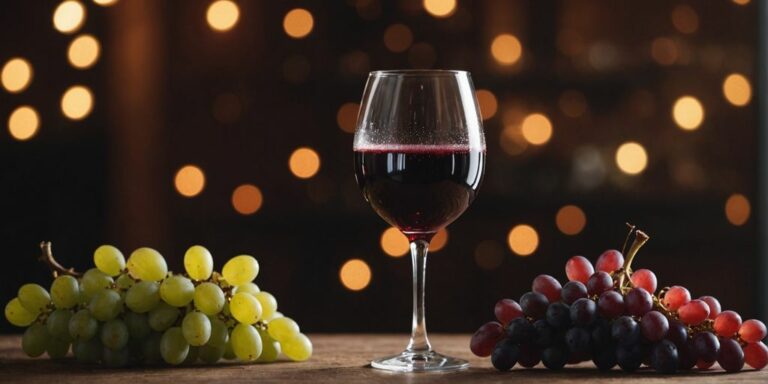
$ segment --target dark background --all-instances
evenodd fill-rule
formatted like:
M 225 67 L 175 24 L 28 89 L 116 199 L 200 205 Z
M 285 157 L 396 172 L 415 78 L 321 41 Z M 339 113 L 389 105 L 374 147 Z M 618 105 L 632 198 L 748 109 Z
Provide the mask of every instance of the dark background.
M 33 83 L 21 94 L 0 93 L 0 238 L 1 242 L 0 303 L 8 302 L 25 281 L 49 286 L 49 271 L 35 260 L 40 240 L 51 240 L 60 263 L 82 270 L 91 267 L 93 250 L 102 243 L 116 244 L 127 255 L 139 245 L 161 250 L 172 270 L 181 270 L 184 249 L 196 243 L 209 247 L 219 267 L 239 252 L 256 256 L 262 268 L 256 284 L 276 295 L 281 312 L 296 319 L 307 332 L 407 331 L 410 323 L 410 259 L 388 257 L 379 246 L 380 235 L 387 227 L 364 202 L 354 182 L 350 134 L 339 128 L 336 115 L 343 103 L 358 102 L 369 70 L 400 68 L 443 68 L 471 70 L 477 88 L 491 91 L 499 102 L 496 113 L 484 122 L 488 149 L 487 175 L 477 201 L 449 230 L 448 244 L 430 259 L 428 271 L 428 321 L 432 331 L 470 332 L 492 316 L 492 305 L 501 297 L 518 298 L 538 273 L 548 273 L 564 281 L 564 262 L 577 253 L 594 260 L 604 249 L 620 247 L 630 220 L 652 236 L 634 264 L 657 272 L 660 286 L 683 284 L 697 297 L 708 293 L 747 318 L 757 316 L 760 281 L 756 208 L 741 226 L 726 219 L 725 200 L 737 192 L 753 203 L 757 192 L 757 0 L 742 6 L 731 1 L 460 1 L 451 16 L 440 19 L 427 13 L 420 0 L 239 1 L 240 19 L 226 32 L 213 31 L 204 18 L 210 1 L 120 0 L 110 8 L 83 1 L 88 13 L 84 25 L 74 34 L 59 33 L 50 22 L 58 1 L 4 1 L 0 6 L 0 64 L 20 55 L 34 67 Z M 82 121 L 67 120 L 60 110 L 60 95 L 74 83 L 88 86 L 94 94 L 94 110 Z M 503 132 L 518 132 L 522 117 L 535 111 L 546 115 L 553 125 L 553 138 L 543 146 L 532 146 Z M 16 141 L 5 128 L 7 116 L 22 103 L 34 106 L 40 115 L 41 128 L 29 141 Z M 83 33 L 93 34 L 101 44 L 101 55 L 92 69 L 76 70 L 67 61 L 68 42 Z M 692 132 L 679 129 L 671 115 L 672 105 L 682 95 L 696 96 L 706 112 L 702 125 Z M 639 175 L 622 174 L 613 157 L 620 144 L 629 141 L 641 142 L 648 154 L 648 167 Z M 320 172 L 305 181 L 290 174 L 287 161 L 296 147 L 312 147 L 321 158 Z M 174 175 L 184 164 L 196 164 L 206 173 L 205 189 L 193 198 L 181 196 L 174 187 Z M 352 257 L 366 261 L 373 277 L 362 291 L 347 290 L 339 280 L 339 268 Z M 509 230 L 520 223 L 536 229 L 540 242 L 532 256 L 517 257 L 506 244 Z M 491 41 L 502 32 L 516 35 L 522 46 L 522 58 L 509 67 L 496 62 L 490 52 Z M 263 207 L 253 215 L 241 215 L 232 208 L 232 190 L 244 183 L 256 184 L 263 194 Z M 722 82 L 731 73 L 742 73 L 752 84 L 752 100 L 744 107 L 733 106 L 723 97 Z M 311 11 L 315 25 L 307 38 L 291 39 L 283 30 L 283 16 L 297 6 Z M 576 235 L 564 235 L 555 224 L 556 212 L 566 204 L 575 204 L 586 214 L 586 226 Z M 397 23 L 408 26 L 414 39 L 403 52 L 391 52 L 382 41 L 386 28 Z M 501 257 L 492 269 L 477 265 L 477 247 L 482 243 L 480 259 Z M 16 332 L 6 321 L 0 321 L 0 332 Z M 577 114 L 568 109 L 568 96 L 575 98 Z M 481 102 L 485 115 L 492 106 Z

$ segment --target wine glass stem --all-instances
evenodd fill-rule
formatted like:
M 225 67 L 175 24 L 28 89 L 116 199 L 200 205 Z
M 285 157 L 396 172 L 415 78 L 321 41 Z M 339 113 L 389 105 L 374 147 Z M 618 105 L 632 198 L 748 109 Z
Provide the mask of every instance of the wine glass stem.
M 413 278 L 413 309 L 412 332 L 409 344 L 405 351 L 420 354 L 426 354 L 432 350 L 427 334 L 425 318 L 425 284 L 427 255 L 429 246 L 429 242 L 425 240 L 419 239 L 411 242 L 410 247 L 412 260 Z

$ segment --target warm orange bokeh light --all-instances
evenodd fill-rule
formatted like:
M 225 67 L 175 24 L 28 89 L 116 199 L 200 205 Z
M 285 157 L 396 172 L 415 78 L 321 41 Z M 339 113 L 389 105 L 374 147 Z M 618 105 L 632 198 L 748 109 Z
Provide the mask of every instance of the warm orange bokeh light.
M 32 79 L 33 73 L 32 67 L 26 59 L 16 57 L 7 61 L 0 72 L 0 81 L 6 90 L 11 93 L 18 93 L 24 91 L 30 84 Z
M 567 235 L 575 235 L 581 232 L 584 228 L 586 224 L 586 216 L 583 210 L 577 206 L 573 205 L 566 205 L 559 209 L 556 215 L 556 225 L 561 232 Z
M 206 20 L 211 28 L 217 31 L 223 32 L 232 29 L 237 24 L 240 14 L 239 6 L 234 2 L 229 0 L 217 0 L 210 4 L 206 13 Z
M 98 41 L 93 35 L 81 35 L 74 39 L 70 44 L 68 48 L 68 59 L 71 65 L 80 69 L 85 69 L 89 68 L 95 64 L 99 57 L 100 51 L 100 46 Z
M 383 38 L 385 46 L 391 51 L 396 53 L 405 52 L 410 47 L 413 42 L 413 35 L 410 28 L 408 26 L 401 24 L 393 24 L 386 29 Z
M 457 4 L 457 0 L 423 0 L 423 6 L 426 11 L 434 17 L 443 18 L 451 16 L 456 10 Z
M 553 130 L 552 124 L 545 114 L 538 113 L 534 113 L 525 117 L 521 126 L 521 133 L 527 142 L 534 145 L 542 145 L 547 143 L 551 139 Z
M 63 113 L 66 117 L 72 120 L 79 120 L 83 119 L 89 115 L 93 108 L 93 94 L 88 87 L 77 85 L 69 88 L 62 97 L 60 106 Z
M 431 240 L 429 246 L 429 252 L 435 252 L 439 251 L 444 248 L 448 241 L 448 232 L 444 227 L 437 232 Z
M 68 0 L 59 4 L 54 11 L 53 20 L 54 27 L 59 31 L 66 34 L 72 33 L 78 30 L 84 23 L 86 15 L 85 7 L 78 1 L 72 0 Z
M 522 47 L 518 38 L 511 34 L 501 34 L 494 38 L 491 45 L 491 53 L 494 59 L 499 63 L 503 65 L 512 65 L 519 61 L 522 55 Z
M 257 212 L 261 208 L 263 201 L 263 197 L 259 188 L 251 184 L 244 184 L 237 187 L 234 191 L 232 195 L 231 201 L 234 208 L 237 212 L 243 215 L 250 215 Z
M 508 235 L 507 240 L 509 248 L 515 253 L 520 256 L 528 256 L 534 253 L 538 247 L 539 243 L 539 237 L 537 231 L 532 226 L 524 224 L 515 226 L 511 229 Z
M 196 196 L 202 192 L 205 186 L 205 174 L 200 167 L 193 165 L 185 165 L 177 171 L 174 179 L 174 183 L 177 190 L 182 196 L 188 197 L 192 197 Z
M 297 39 L 303 38 L 310 34 L 314 26 L 314 20 L 312 15 L 308 10 L 301 8 L 297 8 L 288 12 L 285 16 L 283 22 L 283 27 L 286 34 L 291 37 Z
M 692 96 L 683 96 L 678 98 L 674 104 L 672 114 L 674 120 L 681 129 L 689 131 L 698 129 L 704 120 L 704 109 L 700 101 L 696 98 Z
M 39 116 L 36 110 L 30 106 L 22 106 L 15 109 L 11 114 L 8 120 L 8 128 L 9 132 L 14 139 L 21 141 L 27 140 L 33 137 L 37 132 L 39 128 L 40 122 Z
M 371 280 L 371 269 L 365 261 L 358 259 L 351 259 L 344 263 L 340 269 L 339 274 L 340 281 L 341 281 L 345 288 L 354 291 L 359 291 L 365 289 L 369 284 Z
M 303 147 L 295 150 L 291 155 L 289 159 L 289 169 L 297 178 L 306 179 L 313 177 L 319 170 L 320 166 L 320 158 L 316 151 L 307 147 Z
M 644 171 L 647 166 L 648 160 L 648 156 L 646 150 L 641 144 L 634 142 L 628 142 L 621 145 L 617 150 L 615 157 L 616 164 L 622 172 L 631 175 L 635 175 Z
M 337 118 L 337 123 L 340 129 L 345 132 L 350 133 L 354 133 L 356 129 L 357 120 L 359 108 L 359 104 L 354 102 L 348 102 L 343 104 L 342 104 L 338 110 L 336 118 Z
M 483 89 L 476 90 L 476 96 L 480 110 L 481 116 L 483 120 L 487 120 L 491 118 L 496 114 L 498 107 L 498 102 L 496 97 L 491 91 Z
M 733 73 L 726 77 L 722 87 L 723 93 L 728 102 L 735 106 L 745 106 L 750 102 L 752 94 L 752 89 L 748 79 L 743 74 Z
M 732 194 L 727 200 L 725 206 L 725 214 L 728 221 L 733 225 L 740 226 L 746 223 L 750 216 L 751 212 L 751 206 L 749 200 L 742 194 Z
M 410 246 L 408 239 L 398 228 L 390 227 L 383 232 L 380 239 L 380 245 L 382 250 L 388 255 L 394 257 L 401 257 L 409 252 Z

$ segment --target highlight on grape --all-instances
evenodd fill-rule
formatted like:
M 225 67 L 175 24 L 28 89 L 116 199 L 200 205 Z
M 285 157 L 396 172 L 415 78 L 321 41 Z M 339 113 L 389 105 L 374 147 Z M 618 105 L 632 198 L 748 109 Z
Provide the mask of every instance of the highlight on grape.
M 222 359 L 250 362 L 273 362 L 283 355 L 292 361 L 304 361 L 312 356 L 312 343 L 294 320 L 277 311 L 277 301 L 273 295 L 260 289 L 253 281 L 259 273 L 259 262 L 250 255 L 240 255 L 228 260 L 220 273 L 214 271 L 212 255 L 206 248 L 196 245 L 189 248 L 184 255 L 185 273 L 175 274 L 169 271 L 165 260 L 159 252 L 150 248 L 140 248 L 132 252 L 126 260 L 120 250 L 110 245 L 99 246 L 94 253 L 94 267 L 82 274 L 62 267 L 53 257 L 50 243 L 43 242 L 41 246 L 43 253 L 41 258 L 53 271 L 54 278 L 49 291 L 37 284 L 24 284 L 5 308 L 5 318 L 15 326 L 27 327 L 22 338 L 22 349 L 30 358 L 46 354 L 53 359 L 63 358 L 71 351 L 78 362 L 118 367 L 140 364 L 191 364 L 198 362 L 213 364 Z
M 763 369 L 768 363 L 768 349 L 763 341 L 766 337 L 765 323 L 754 319 L 743 321 L 739 314 L 731 310 L 722 311 L 719 301 L 710 295 L 694 299 L 684 286 L 665 287 L 657 291 L 657 276 L 648 269 L 631 270 L 632 262 L 638 251 L 650 237 L 631 226 L 628 239 L 634 234 L 635 240 L 627 253 L 609 249 L 601 254 L 594 265 L 583 256 L 573 256 L 565 265 L 568 282 L 563 285 L 551 275 L 540 275 L 534 279 L 531 292 L 525 293 L 519 300 L 503 299 L 495 304 L 494 313 L 497 320 L 482 325 L 471 338 L 470 350 L 479 357 L 491 357 L 492 364 L 498 371 L 506 371 L 517 365 L 529 368 L 541 363 L 550 370 L 559 370 L 565 366 L 591 360 L 600 371 L 609 371 L 617 365 L 624 371 L 633 372 L 645 364 L 660 373 L 667 374 L 694 369 L 707 370 L 717 362 L 725 372 L 740 372 L 746 364 L 757 370 Z

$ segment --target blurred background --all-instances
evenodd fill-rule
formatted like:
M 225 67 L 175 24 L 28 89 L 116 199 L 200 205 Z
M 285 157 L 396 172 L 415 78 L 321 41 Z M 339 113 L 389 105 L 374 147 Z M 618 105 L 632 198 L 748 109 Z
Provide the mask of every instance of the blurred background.
M 257 256 L 262 268 L 256 283 L 277 297 L 282 312 L 298 320 L 306 332 L 406 332 L 410 326 L 410 264 L 405 237 L 389 227 L 366 205 L 354 181 L 351 145 L 360 98 L 369 70 L 404 68 L 464 69 L 472 72 L 485 125 L 488 159 L 485 182 L 473 207 L 434 239 L 427 277 L 428 322 L 432 331 L 469 332 L 493 317 L 492 306 L 500 297 L 518 298 L 540 272 L 565 280 L 564 261 L 578 253 L 594 261 L 603 250 L 621 247 L 629 220 L 652 236 L 633 266 L 654 269 L 661 286 L 683 284 L 696 296 L 712 295 L 747 318 L 757 315 L 766 276 L 759 268 L 758 195 L 758 0 L 605 1 L 439 0 L 236 1 L 71 0 L 3 2 L 0 6 L 0 122 L 0 234 L 3 264 L 0 270 L 0 303 L 9 301 L 23 282 L 51 283 L 48 269 L 36 260 L 40 240 L 52 240 L 58 261 L 81 270 L 91 267 L 93 250 L 102 243 L 116 244 L 127 255 L 138 246 L 154 246 L 168 259 L 171 270 L 181 270 L 184 250 L 195 243 L 209 247 L 219 266 L 240 252 Z M 0 332 L 16 331 L 2 320 Z

